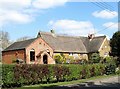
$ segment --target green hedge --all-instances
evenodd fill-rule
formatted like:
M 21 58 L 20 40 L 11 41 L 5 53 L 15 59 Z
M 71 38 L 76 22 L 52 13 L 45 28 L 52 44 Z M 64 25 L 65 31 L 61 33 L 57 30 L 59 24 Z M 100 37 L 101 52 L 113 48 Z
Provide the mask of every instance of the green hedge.
M 81 79 L 89 78 L 91 77 L 105 74 L 107 72 L 108 74 L 108 71 L 106 67 L 110 67 L 103 64 L 93 64 L 83 65 L 75 64 L 77 65 L 73 64 L 64 64 L 48 65 L 43 65 L 27 64 L 23 64 L 21 65 L 3 65 L 2 68 L 2 77 L 3 85 L 1 86 L 6 87 L 17 87 L 25 85 L 30 85 L 44 83 L 49 83 L 63 81 L 69 81 Z M 113 69 L 112 72 L 114 72 Z M 111 75 L 111 72 L 110 73 Z

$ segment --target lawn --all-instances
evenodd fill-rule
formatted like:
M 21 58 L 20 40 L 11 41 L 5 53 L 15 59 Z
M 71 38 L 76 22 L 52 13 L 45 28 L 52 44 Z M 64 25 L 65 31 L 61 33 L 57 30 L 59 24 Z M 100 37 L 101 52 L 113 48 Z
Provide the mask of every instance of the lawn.
M 83 79 L 71 81 L 65 82 L 61 82 L 48 84 L 41 84 L 35 85 L 25 86 L 18 88 L 10 88 L 12 89 L 62 89 L 59 87 L 58 86 L 66 85 L 77 84 L 78 84 L 89 81 L 90 80 L 94 80 L 104 78 L 102 79 L 107 78 L 108 78 L 112 76 L 117 76 L 115 75 L 103 75 L 105 76 L 100 76 L 94 77 L 87 79 Z M 57 87 L 58 88 L 56 88 L 56 87 Z

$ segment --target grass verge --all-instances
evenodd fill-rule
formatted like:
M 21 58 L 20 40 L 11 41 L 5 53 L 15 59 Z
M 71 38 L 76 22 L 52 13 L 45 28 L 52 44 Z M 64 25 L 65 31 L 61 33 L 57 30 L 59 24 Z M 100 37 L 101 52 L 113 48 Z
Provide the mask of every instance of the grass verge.
M 117 75 L 105 75 L 103 76 L 99 76 L 93 77 L 86 79 L 75 80 L 66 82 L 50 83 L 51 84 L 41 84 L 33 85 L 25 86 L 17 88 L 9 88 L 12 89 L 57 89 L 54 87 L 58 86 L 69 85 L 78 84 L 92 80 L 97 80 L 107 78 L 114 76 L 119 76 Z

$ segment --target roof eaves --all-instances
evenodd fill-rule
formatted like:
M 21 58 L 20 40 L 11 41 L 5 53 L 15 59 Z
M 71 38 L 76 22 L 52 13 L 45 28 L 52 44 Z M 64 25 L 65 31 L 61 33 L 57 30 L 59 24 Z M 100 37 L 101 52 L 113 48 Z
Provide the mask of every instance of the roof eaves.
M 20 49 L 16 49 L 6 50 L 1 51 L 3 52 L 12 51 L 21 50 L 25 50 L 25 48 L 21 48 Z
M 68 51 L 58 50 L 54 50 L 54 52 L 58 52 L 69 53 L 87 53 L 89 52 L 81 51 Z
M 24 41 L 33 40 L 32 42 L 24 47 L 12 49 L 10 49 L 8 48 L 14 44 L 22 42 L 24 42 L 22 41 L 15 42 L 2 51 L 2 52 L 7 51 L 12 51 L 24 49 L 37 39 L 38 38 L 31 38 L 33 39 L 24 40 Z

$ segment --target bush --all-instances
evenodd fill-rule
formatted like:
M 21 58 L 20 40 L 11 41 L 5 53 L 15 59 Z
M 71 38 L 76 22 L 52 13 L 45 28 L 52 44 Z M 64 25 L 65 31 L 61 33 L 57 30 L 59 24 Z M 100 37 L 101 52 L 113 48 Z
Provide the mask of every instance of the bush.
M 58 64 L 62 64 L 64 61 L 63 57 L 59 54 L 56 54 L 54 57 L 55 62 Z
M 105 74 L 105 65 L 101 64 L 95 64 L 93 65 L 95 69 L 94 76 L 97 76 Z
M 80 62 L 80 64 L 88 64 L 88 60 L 84 59 L 83 58 Z
M 89 78 L 91 74 L 90 71 L 91 65 L 84 65 L 83 64 L 82 69 L 80 72 L 80 78 L 83 79 Z
M 104 63 L 112 63 L 117 64 L 116 61 L 116 59 L 115 58 L 111 56 L 108 56 L 104 58 Z
M 111 63 L 107 63 L 109 64 L 106 64 L 105 69 L 107 75 L 111 74 L 115 74 L 116 65 Z
M 70 64 L 65 66 L 68 66 L 70 71 L 70 76 L 69 74 L 68 80 L 75 80 L 80 79 L 80 72 L 82 69 L 83 68 L 82 65 L 74 64 Z
M 14 65 L 2 65 L 2 79 L 3 87 L 9 87 L 7 88 L 12 87 L 15 85 L 14 78 L 14 74 L 13 69 L 14 71 Z
M 90 77 L 102 75 L 106 73 L 106 74 L 110 74 L 115 73 L 115 66 L 110 64 L 106 64 L 106 66 L 103 64 L 89 64 L 85 65 L 73 64 L 69 64 L 47 65 L 31 64 L 21 64 L 17 65 L 5 65 L 1 66 L 3 67 L 2 73 L 3 87 L 16 87 L 26 85 L 30 85 L 42 83 L 47 83 L 63 81 L 68 81 L 80 79 L 85 79 Z
M 116 74 L 120 75 L 120 67 L 117 67 L 115 71 Z
M 120 65 L 120 58 L 118 57 L 113 57 L 113 59 L 115 62 L 118 68 Z
M 49 76 L 50 72 L 48 66 L 49 65 L 36 65 L 28 64 L 30 65 L 24 64 L 22 65 L 16 65 L 14 70 L 14 74 L 15 80 L 20 82 L 22 84 L 33 84 L 41 82 L 42 83 L 44 79 L 46 82 L 49 82 Z
M 59 81 L 63 81 L 67 80 L 66 77 L 69 76 L 70 73 L 69 68 L 70 67 L 59 65 L 55 65 L 53 68 L 53 74 L 57 81 L 58 82 Z
M 98 53 L 94 53 L 91 55 L 90 62 L 91 63 L 99 63 L 100 61 L 100 55 Z

